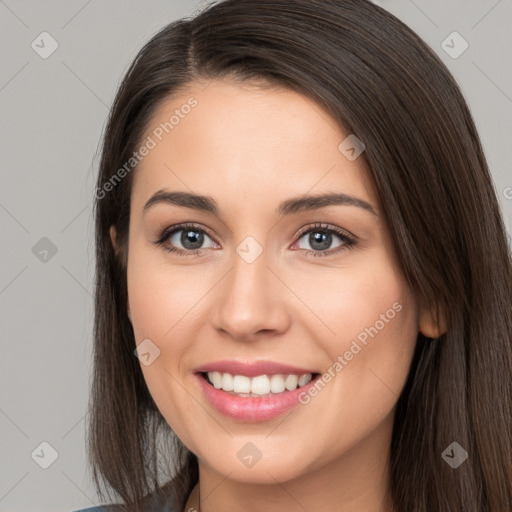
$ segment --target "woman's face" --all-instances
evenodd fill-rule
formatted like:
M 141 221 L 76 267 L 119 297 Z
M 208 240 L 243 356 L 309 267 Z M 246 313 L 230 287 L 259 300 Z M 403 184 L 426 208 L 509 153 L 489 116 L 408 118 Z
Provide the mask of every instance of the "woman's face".
M 327 113 L 310 100 L 292 91 L 221 81 L 193 85 L 160 106 L 143 139 L 132 190 L 128 253 L 128 293 L 130 314 L 145 380 L 159 409 L 178 436 L 204 466 L 240 482 L 283 482 L 359 454 L 369 461 L 387 456 L 396 402 L 406 380 L 420 324 L 416 304 L 399 268 L 375 190 L 353 140 L 343 133 Z M 338 195 L 338 202 L 307 200 L 324 194 Z M 255 396 L 234 396 L 231 385 L 241 392 L 255 392 Z M 200 370 L 209 370 L 215 385 L 208 383 Z M 193 225 L 171 233 L 168 228 L 185 223 Z M 193 199 L 187 195 L 207 196 L 209 200 Z

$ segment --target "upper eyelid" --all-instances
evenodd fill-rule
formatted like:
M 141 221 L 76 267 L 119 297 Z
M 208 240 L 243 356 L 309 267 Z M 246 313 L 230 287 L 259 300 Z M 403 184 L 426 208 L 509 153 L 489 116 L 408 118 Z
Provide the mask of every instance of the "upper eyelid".
M 305 234 L 316 229 L 316 230 L 321 231 L 323 230 L 333 232 L 339 236 L 344 235 L 352 239 L 356 239 L 357 237 L 344 228 L 337 227 L 327 224 L 322 226 L 315 224 L 314 225 L 306 226 L 300 229 L 296 236 L 301 237 Z

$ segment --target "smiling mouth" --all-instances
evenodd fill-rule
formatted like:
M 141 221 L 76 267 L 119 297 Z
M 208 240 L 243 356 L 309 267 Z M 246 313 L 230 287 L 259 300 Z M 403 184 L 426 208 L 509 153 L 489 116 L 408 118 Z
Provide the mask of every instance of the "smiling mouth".
M 211 386 L 234 396 L 255 398 L 268 397 L 282 394 L 288 392 L 293 391 L 306 385 L 320 375 L 319 373 L 308 373 L 299 375 L 293 374 L 278 374 L 268 375 L 266 374 L 253 377 L 213 371 L 214 372 L 200 372 L 201 377 Z

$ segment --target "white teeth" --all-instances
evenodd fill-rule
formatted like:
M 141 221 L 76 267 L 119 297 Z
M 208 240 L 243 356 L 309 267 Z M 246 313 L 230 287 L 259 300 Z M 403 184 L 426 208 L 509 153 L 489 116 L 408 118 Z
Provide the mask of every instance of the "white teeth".
M 220 389 L 222 386 L 222 374 L 219 372 L 215 371 L 208 374 L 208 375 L 211 381 L 215 388 Z
M 273 393 L 282 393 L 285 389 L 285 385 L 284 378 L 280 375 L 273 375 L 270 379 L 270 391 Z
M 287 390 L 294 390 L 297 388 L 298 380 L 298 376 L 296 375 L 288 375 L 288 376 L 285 381 L 285 386 Z
M 269 376 L 262 375 L 251 378 L 243 375 L 235 375 L 214 371 L 207 374 L 209 380 L 216 389 L 221 389 L 232 394 L 239 394 L 243 396 L 264 395 L 281 393 L 286 390 L 292 391 L 306 384 L 312 380 L 312 374 L 305 374 L 300 376 L 292 374 L 287 375 L 279 374 Z
M 302 386 L 308 383 L 312 379 L 312 375 L 310 374 L 307 374 L 300 376 L 298 380 L 298 385 L 301 386 Z
M 265 375 L 254 377 L 251 380 L 251 392 L 258 395 L 263 395 L 268 394 L 271 390 L 271 386 L 270 386 L 268 377 Z
M 249 377 L 240 375 L 235 375 L 233 378 L 233 391 L 236 393 L 250 393 L 251 391 L 251 380 Z
M 232 375 L 228 373 L 224 373 L 223 375 L 222 373 L 222 389 L 226 391 L 233 391 L 234 388 L 233 383 L 233 377 Z

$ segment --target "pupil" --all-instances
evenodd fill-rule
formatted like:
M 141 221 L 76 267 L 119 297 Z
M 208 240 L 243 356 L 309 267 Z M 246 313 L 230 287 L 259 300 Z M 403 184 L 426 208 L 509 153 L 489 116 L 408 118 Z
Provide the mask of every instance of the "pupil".
M 183 246 L 187 249 L 193 250 L 200 248 L 203 242 L 204 236 L 202 233 L 191 230 L 183 230 L 181 237 L 181 242 Z
M 313 249 L 323 250 L 328 249 L 331 244 L 332 239 L 332 235 L 329 233 L 321 232 L 317 231 L 310 234 L 309 241 L 310 244 Z M 319 246 L 315 246 L 318 242 Z

